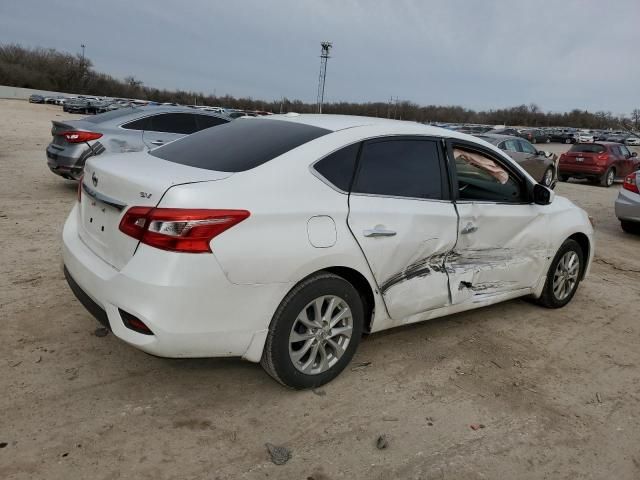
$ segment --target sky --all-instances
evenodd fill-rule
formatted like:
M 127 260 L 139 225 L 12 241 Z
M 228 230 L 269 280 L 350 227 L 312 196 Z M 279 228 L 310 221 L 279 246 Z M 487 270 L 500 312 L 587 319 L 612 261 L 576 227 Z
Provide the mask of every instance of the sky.
M 535 103 L 545 111 L 561 112 L 575 108 L 627 114 L 640 105 L 640 0 L 193 0 L 28 0 L 0 1 L 0 42 L 78 52 L 83 42 L 96 70 L 121 78 L 132 75 L 150 86 L 274 100 L 284 97 L 315 103 L 317 91 L 321 40 L 334 42 L 327 69 L 325 101 L 388 101 L 391 97 L 423 104 L 456 105 L 480 110 Z

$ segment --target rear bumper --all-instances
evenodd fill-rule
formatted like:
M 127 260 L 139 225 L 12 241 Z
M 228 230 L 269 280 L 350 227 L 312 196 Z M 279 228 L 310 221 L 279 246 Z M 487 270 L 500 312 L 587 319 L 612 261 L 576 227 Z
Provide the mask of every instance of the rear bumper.
M 292 285 L 286 284 L 236 285 L 228 281 L 213 255 L 172 253 L 141 245 L 124 269 L 118 271 L 94 254 L 78 237 L 77 207 L 74 207 L 63 228 L 63 259 L 70 286 L 83 305 L 97 318 L 105 319 L 116 337 L 148 353 L 165 357 L 199 357 L 238 356 L 256 362 L 260 360 L 270 321 L 277 307 Z M 121 317 L 119 308 L 143 321 L 154 334 L 150 335 L 141 334 L 126 327 Z
M 640 194 L 621 189 L 615 203 L 615 212 L 618 219 L 627 221 L 640 222 Z
M 602 175 L 607 171 L 607 166 L 590 165 L 580 164 L 575 164 L 559 163 L 559 172 L 562 176 L 566 174 L 571 175 L 598 176 Z

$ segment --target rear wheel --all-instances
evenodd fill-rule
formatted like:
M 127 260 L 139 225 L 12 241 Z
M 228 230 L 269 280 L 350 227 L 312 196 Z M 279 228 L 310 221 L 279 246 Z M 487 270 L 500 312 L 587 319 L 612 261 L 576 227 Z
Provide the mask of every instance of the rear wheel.
M 614 184 L 615 176 L 615 171 L 611 166 L 599 180 L 600 181 L 600 185 L 604 187 L 609 187 Z
M 335 378 L 350 362 L 359 343 L 363 328 L 364 312 L 361 298 L 357 290 L 343 278 L 327 272 L 321 272 L 308 278 L 295 287 L 284 299 L 278 308 L 272 320 L 262 356 L 261 365 L 274 379 L 286 386 L 296 389 L 313 388 L 324 384 Z
M 566 138 L 564 142 L 565 144 L 569 144 L 571 143 L 571 139 L 570 138 Z
M 621 220 L 621 227 L 625 232 L 633 234 L 640 234 L 640 223 L 632 222 Z
M 548 308 L 559 308 L 564 306 L 570 302 L 574 295 L 580 282 L 583 269 L 584 255 L 580 246 L 575 240 L 569 239 L 562 244 L 550 266 L 544 288 L 541 297 L 536 301 L 540 304 Z
M 567 182 L 569 180 L 569 176 L 567 175 L 560 175 L 559 177 L 560 181 L 565 182 Z

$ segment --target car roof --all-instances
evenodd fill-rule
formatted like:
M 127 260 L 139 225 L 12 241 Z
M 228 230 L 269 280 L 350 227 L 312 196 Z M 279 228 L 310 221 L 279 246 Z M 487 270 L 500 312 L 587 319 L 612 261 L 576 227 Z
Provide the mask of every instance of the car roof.
M 515 140 L 513 139 L 521 140 L 520 138 L 512 135 L 495 134 L 489 133 L 485 133 L 483 134 L 477 135 L 477 137 L 482 139 L 486 139 L 492 143 L 494 142 L 492 141 L 499 142 L 505 140 Z
M 334 132 L 347 129 L 363 127 L 383 127 L 389 135 L 398 134 L 412 134 L 429 135 L 442 137 L 455 138 L 477 142 L 480 139 L 471 135 L 444 128 L 427 125 L 416 122 L 389 119 L 374 117 L 342 115 L 326 114 L 290 114 L 276 114 L 267 116 L 253 117 L 253 119 L 269 120 L 270 121 L 277 120 L 303 124 L 325 129 Z M 249 121 L 252 118 L 242 119 Z

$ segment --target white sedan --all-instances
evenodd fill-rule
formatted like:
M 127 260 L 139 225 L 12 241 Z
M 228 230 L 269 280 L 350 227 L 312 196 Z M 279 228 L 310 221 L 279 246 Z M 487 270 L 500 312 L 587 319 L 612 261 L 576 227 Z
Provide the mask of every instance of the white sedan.
M 551 309 L 568 304 L 594 258 L 592 226 L 585 212 L 537 182 L 498 148 L 475 137 L 421 124 L 362 117 L 292 114 L 242 119 L 198 133 L 149 152 L 107 155 L 88 159 L 77 202 L 63 229 L 65 275 L 73 291 L 86 308 L 120 339 L 151 354 L 168 357 L 237 356 L 261 364 L 278 382 L 297 389 L 319 386 L 336 377 L 351 360 L 362 335 L 529 295 Z

